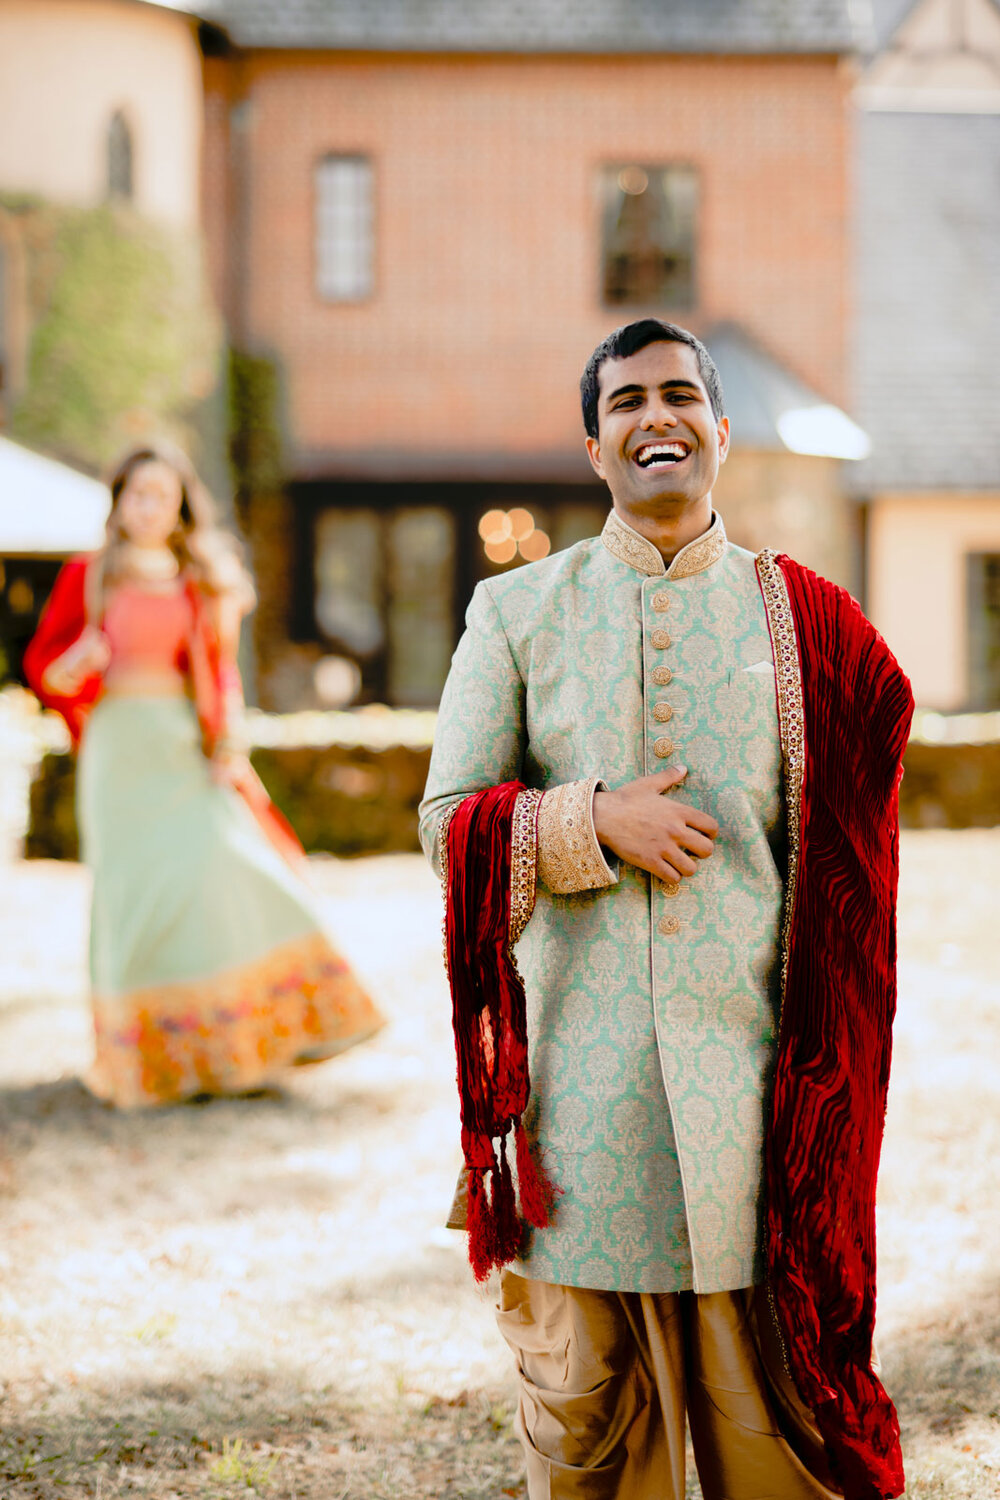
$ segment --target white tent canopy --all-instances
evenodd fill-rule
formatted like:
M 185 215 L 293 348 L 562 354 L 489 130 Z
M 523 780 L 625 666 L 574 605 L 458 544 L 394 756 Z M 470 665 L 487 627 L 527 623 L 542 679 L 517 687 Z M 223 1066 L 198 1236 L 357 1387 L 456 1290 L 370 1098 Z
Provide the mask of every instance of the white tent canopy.
M 0 556 L 61 556 L 102 546 L 110 500 L 106 486 L 50 458 L 44 457 L 0 436 Z

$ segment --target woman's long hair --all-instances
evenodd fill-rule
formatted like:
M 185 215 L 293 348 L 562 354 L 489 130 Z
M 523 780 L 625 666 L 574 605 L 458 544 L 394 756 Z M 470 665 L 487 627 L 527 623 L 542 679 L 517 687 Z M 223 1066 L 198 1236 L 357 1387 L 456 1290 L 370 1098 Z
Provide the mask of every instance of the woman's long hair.
M 103 591 L 122 575 L 122 545 L 127 541 L 118 512 L 118 502 L 135 470 L 146 463 L 161 462 L 177 475 L 181 488 L 181 504 L 177 527 L 166 542 L 177 559 L 180 570 L 209 595 L 237 597 L 246 611 L 257 601 L 251 577 L 242 560 L 241 550 L 236 538 L 218 524 L 214 502 L 186 455 L 172 444 L 156 440 L 130 450 L 118 461 L 109 481 L 112 502 L 106 528 L 106 540 L 97 569 L 92 570 L 94 586 L 89 612 L 94 619 L 99 615 Z

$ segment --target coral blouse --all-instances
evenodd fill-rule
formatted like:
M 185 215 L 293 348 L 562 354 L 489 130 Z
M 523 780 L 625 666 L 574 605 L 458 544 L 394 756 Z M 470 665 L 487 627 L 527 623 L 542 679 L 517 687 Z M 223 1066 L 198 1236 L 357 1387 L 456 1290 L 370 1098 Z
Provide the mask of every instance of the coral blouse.
M 191 683 L 206 753 L 211 754 L 225 730 L 225 694 L 235 673 L 235 664 L 223 661 L 203 597 L 190 580 L 177 595 L 154 596 L 127 585 L 109 594 L 102 627 L 109 637 L 116 662 L 138 667 L 167 667 L 183 671 Z M 103 691 L 103 675 L 94 673 L 71 695 L 57 695 L 44 686 L 44 669 L 78 639 L 87 622 L 86 577 L 92 558 L 83 555 L 70 561 L 61 570 L 36 632 L 25 653 L 23 663 L 27 682 L 43 704 L 59 712 L 67 723 L 75 744 L 79 743 L 88 713 Z
M 189 642 L 194 624 L 192 600 L 184 589 L 168 594 L 152 593 L 136 586 L 127 584 L 116 587 L 109 595 L 103 617 L 102 630 L 110 645 L 113 668 L 184 672 L 189 670 Z
M 228 701 L 239 693 L 239 675 L 234 661 L 224 659 L 204 596 L 190 579 L 178 594 L 153 595 L 128 584 L 113 591 L 108 598 L 101 627 L 110 640 L 113 662 L 129 667 L 174 669 L 185 673 L 191 687 L 206 756 L 212 756 L 226 732 Z M 92 557 L 80 555 L 63 566 L 23 660 L 25 677 L 41 703 L 63 715 L 76 746 L 80 741 L 89 712 L 103 691 L 103 675 L 94 673 L 72 695 L 56 695 L 43 685 L 45 668 L 73 644 L 87 624 L 86 580 Z M 284 857 L 295 865 L 302 858 L 302 847 L 287 820 L 271 802 L 265 788 L 247 761 L 236 772 L 231 785 L 246 801 L 264 833 Z

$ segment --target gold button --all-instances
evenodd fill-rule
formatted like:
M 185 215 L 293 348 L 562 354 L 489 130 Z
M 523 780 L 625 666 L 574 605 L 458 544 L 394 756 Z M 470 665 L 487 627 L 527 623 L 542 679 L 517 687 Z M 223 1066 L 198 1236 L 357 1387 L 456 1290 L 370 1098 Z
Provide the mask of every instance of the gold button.
M 656 593 L 653 597 L 652 601 L 654 610 L 658 612 L 665 612 L 670 606 L 670 594 L 661 591 Z
M 669 667 L 663 666 L 656 666 L 651 673 L 654 684 L 663 686 L 667 685 L 672 681 L 673 675 L 672 671 Z
M 681 886 L 679 881 L 660 881 L 660 888 L 663 895 L 668 898 L 676 897 L 680 891 Z
M 673 916 L 666 916 L 658 920 L 658 929 L 661 934 L 666 935 L 672 935 L 677 933 L 681 925 L 679 919 Z
M 657 722 L 663 723 L 668 722 L 672 719 L 674 710 L 672 706 L 666 702 L 657 702 L 654 706 L 653 711 L 654 717 Z
M 674 742 L 668 738 L 662 737 L 656 739 L 653 746 L 654 754 L 659 758 L 665 758 L 670 756 L 674 749 Z
M 671 637 L 668 631 L 664 629 L 656 628 L 651 633 L 651 642 L 655 649 L 666 649 L 672 644 Z

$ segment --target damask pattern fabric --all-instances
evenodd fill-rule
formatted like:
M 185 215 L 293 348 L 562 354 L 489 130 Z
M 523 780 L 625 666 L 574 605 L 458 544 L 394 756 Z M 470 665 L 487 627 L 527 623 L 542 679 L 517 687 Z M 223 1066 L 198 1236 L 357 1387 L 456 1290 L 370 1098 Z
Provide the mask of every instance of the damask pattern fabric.
M 713 857 L 676 890 L 623 865 L 613 886 L 556 893 L 540 885 L 536 909 L 516 952 L 526 990 L 533 1090 L 525 1122 L 560 1193 L 554 1226 L 533 1232 L 518 1268 L 533 1279 L 591 1288 L 651 1292 L 729 1290 L 759 1280 L 762 1102 L 773 1060 L 785 837 L 774 676 L 767 620 L 751 554 L 727 544 L 721 522 L 678 554 L 666 572 L 656 550 L 613 516 L 605 536 L 478 586 L 444 695 L 421 824 L 423 844 L 433 859 L 437 826 L 446 809 L 470 792 L 514 778 L 546 791 L 599 777 L 612 787 L 679 763 L 689 771 L 677 795 L 717 817 L 721 830 Z

